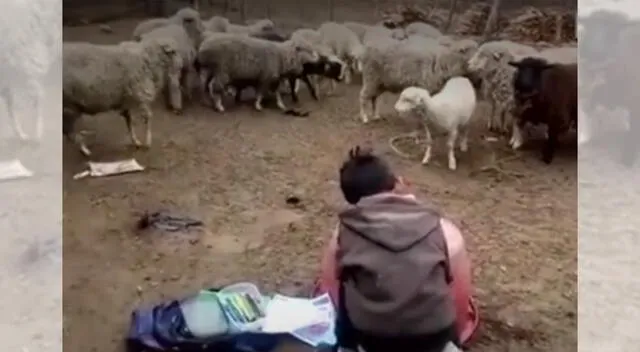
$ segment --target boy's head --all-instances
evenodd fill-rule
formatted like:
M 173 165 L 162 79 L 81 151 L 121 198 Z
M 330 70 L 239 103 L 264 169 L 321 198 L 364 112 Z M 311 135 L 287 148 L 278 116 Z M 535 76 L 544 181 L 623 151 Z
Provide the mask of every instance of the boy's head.
M 373 154 L 371 150 L 357 146 L 349 151 L 349 156 L 340 169 L 340 186 L 346 201 L 351 204 L 356 204 L 361 198 L 385 192 L 389 192 L 394 190 L 399 179 L 396 176 L 385 161 Z

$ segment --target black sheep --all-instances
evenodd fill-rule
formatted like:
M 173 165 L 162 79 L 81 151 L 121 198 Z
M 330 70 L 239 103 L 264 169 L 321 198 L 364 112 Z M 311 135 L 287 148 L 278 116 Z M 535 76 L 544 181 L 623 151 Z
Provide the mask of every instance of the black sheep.
M 527 122 L 534 124 L 545 124 L 548 128 L 548 136 L 547 141 L 542 151 L 542 160 L 547 164 L 551 163 L 555 153 L 559 135 L 565 133 L 572 125 L 577 127 L 577 101 L 578 97 L 577 82 L 577 64 L 552 64 L 541 58 L 527 57 L 518 62 L 509 62 L 510 65 L 517 68 L 513 81 L 514 93 L 517 105 L 523 108 L 516 126 L 522 129 Z

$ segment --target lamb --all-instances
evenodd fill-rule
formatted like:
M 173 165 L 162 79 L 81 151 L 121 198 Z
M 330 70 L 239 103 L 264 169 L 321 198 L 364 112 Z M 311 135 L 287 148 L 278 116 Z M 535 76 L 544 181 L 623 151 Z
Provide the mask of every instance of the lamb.
M 468 73 L 466 68 L 467 62 L 477 46 L 462 46 L 445 50 L 440 47 L 429 48 L 419 51 L 399 41 L 395 46 L 384 48 L 367 47 L 361 61 L 363 83 L 360 95 L 360 116 L 363 123 L 369 123 L 369 116 L 366 112 L 366 105 L 371 102 L 374 119 L 378 119 L 377 99 L 384 92 L 398 93 L 407 87 L 414 86 L 420 87 L 432 92 L 439 91 L 451 77 L 464 75 Z
M 143 34 L 153 31 L 155 29 L 171 24 L 183 25 L 191 37 L 193 35 L 196 35 L 192 38 L 195 42 L 205 29 L 202 23 L 199 12 L 191 8 L 186 7 L 178 11 L 172 16 L 168 18 L 156 18 L 147 20 L 142 22 L 137 25 L 133 32 L 133 39 L 139 41 Z
M 521 130 L 526 122 L 537 124 L 546 124 L 548 128 L 547 141 L 542 151 L 542 160 L 549 165 L 553 159 L 559 134 L 566 132 L 573 125 L 577 124 L 578 107 L 577 82 L 578 77 L 577 64 L 552 64 L 543 59 L 535 57 L 528 57 L 518 61 L 510 61 L 509 64 L 517 69 L 514 77 L 513 84 L 517 108 L 520 110 L 520 115 L 514 126 L 512 149 L 518 149 L 523 143 Z
M 412 22 L 405 27 L 404 31 L 406 36 L 417 35 L 423 36 L 429 38 L 438 38 L 442 36 L 442 33 L 438 29 L 431 25 L 423 22 Z
M 178 46 L 178 52 L 181 56 L 183 64 L 182 72 L 180 76 L 181 87 L 187 99 L 191 99 L 193 83 L 197 76 L 194 69 L 194 63 L 196 56 L 199 40 L 197 43 L 192 40 L 182 25 L 172 24 L 157 28 L 141 36 L 141 41 L 157 40 L 163 38 L 171 38 Z
M 333 54 L 345 63 L 346 63 L 349 69 L 345 71 L 345 82 L 350 85 L 352 78 L 352 73 L 357 70 L 357 61 L 362 54 L 364 50 L 363 46 L 356 34 L 352 32 L 349 28 L 341 24 L 334 22 L 325 22 L 317 30 L 321 37 L 324 44 L 332 50 Z
M 113 110 L 119 110 L 127 125 L 132 143 L 138 147 L 143 146 L 132 127 L 132 117 L 138 117 L 146 121 L 146 147 L 151 145 L 151 121 L 152 115 L 151 104 L 162 90 L 167 89 L 170 105 L 178 112 L 181 108 L 179 77 L 183 65 L 177 43 L 167 38 L 138 42 L 124 42 L 117 45 L 101 45 L 78 42 L 64 42 L 63 54 L 63 134 L 79 146 L 82 153 L 89 157 L 91 153 L 81 138 L 73 132 L 75 122 L 83 114 L 96 114 Z
M 318 62 L 319 54 L 312 47 L 293 41 L 278 43 L 250 37 L 240 36 L 224 37 L 207 39 L 200 47 L 197 60 L 201 68 L 201 77 L 213 76 L 215 80 L 207 87 L 213 98 L 216 109 L 221 112 L 225 110 L 222 104 L 221 95 L 232 82 L 245 81 L 257 87 L 255 106 L 256 110 L 262 110 L 262 102 L 264 95 L 271 91 L 275 91 L 276 101 L 280 109 L 287 111 L 278 88 L 282 80 L 292 76 L 297 77 L 302 73 L 304 63 Z
M 474 75 L 483 81 L 482 89 L 491 106 L 491 112 L 488 117 L 487 122 L 487 128 L 491 131 L 495 131 L 508 132 L 513 121 L 513 115 L 515 107 L 513 87 L 513 79 L 516 69 L 507 63 L 515 59 L 513 55 L 506 49 L 502 47 L 487 47 L 481 46 L 468 63 L 468 70 Z
M 440 92 L 432 96 L 428 90 L 413 86 L 404 89 L 394 107 L 398 113 L 405 114 L 412 112 L 418 113 L 422 119 L 426 140 L 426 147 L 422 163 L 424 165 L 428 164 L 431 158 L 432 138 L 428 124 L 433 123 L 444 129 L 448 132 L 447 146 L 448 150 L 448 166 L 450 170 L 454 170 L 458 167 L 455 152 L 456 141 L 460 140 L 459 147 L 462 152 L 466 152 L 468 148 L 468 132 L 471 118 L 475 110 L 477 101 L 474 88 L 471 82 L 466 77 L 453 77 L 447 81 Z
M 331 91 L 333 92 L 336 87 L 336 81 L 341 81 L 346 72 L 346 64 L 340 58 L 336 56 L 334 50 L 328 45 L 320 32 L 316 30 L 303 28 L 297 30 L 292 33 L 291 38 L 293 42 L 312 47 L 321 56 L 325 57 L 330 61 L 341 67 L 345 68 L 341 74 L 339 80 L 331 80 Z M 312 84 L 314 88 L 311 90 L 319 91 L 319 77 L 315 76 Z

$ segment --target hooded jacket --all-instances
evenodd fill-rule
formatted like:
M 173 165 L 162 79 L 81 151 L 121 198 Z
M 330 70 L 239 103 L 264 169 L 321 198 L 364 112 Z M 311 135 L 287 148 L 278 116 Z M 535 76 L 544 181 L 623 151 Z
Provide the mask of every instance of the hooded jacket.
M 446 242 L 440 223 L 440 216 L 433 210 L 419 203 L 413 196 L 390 193 L 384 193 L 361 199 L 357 204 L 340 213 L 337 260 L 340 281 L 344 288 L 344 302 L 346 311 L 354 327 L 360 331 L 381 336 L 408 336 L 430 334 L 439 332 L 455 323 L 455 308 L 449 285 L 451 279 Z

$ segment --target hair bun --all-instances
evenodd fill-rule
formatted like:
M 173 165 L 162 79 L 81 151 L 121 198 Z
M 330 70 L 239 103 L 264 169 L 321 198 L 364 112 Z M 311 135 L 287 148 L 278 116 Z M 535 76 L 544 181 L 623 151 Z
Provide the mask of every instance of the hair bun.
M 376 158 L 374 154 L 372 149 L 367 147 L 356 146 L 349 151 L 349 159 L 350 159 L 356 162 L 356 164 L 363 164 L 368 163 L 372 161 Z

